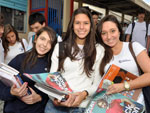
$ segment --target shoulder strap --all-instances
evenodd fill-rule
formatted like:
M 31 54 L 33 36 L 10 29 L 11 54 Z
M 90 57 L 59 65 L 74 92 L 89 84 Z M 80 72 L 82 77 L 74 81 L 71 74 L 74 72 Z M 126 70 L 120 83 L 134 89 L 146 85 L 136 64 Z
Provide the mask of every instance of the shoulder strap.
M 21 44 L 24 50 L 24 53 L 26 51 L 25 48 L 24 44 L 21 38 Z
M 148 25 L 149 25 L 147 21 L 146 23 L 146 34 L 145 38 L 147 38 L 148 32 Z
M 131 34 L 130 39 L 130 43 L 132 39 L 133 30 L 135 26 L 135 22 L 133 22 L 132 25 Z
M 134 59 L 137 65 L 139 74 L 142 74 L 143 73 L 137 61 L 134 51 L 133 52 L 132 42 L 129 42 L 129 48 L 130 52 Z

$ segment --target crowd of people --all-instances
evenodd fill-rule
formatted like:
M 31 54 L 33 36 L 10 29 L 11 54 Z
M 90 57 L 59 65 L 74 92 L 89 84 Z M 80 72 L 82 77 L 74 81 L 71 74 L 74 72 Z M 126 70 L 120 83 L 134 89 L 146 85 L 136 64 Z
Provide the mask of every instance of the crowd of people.
M 138 12 L 138 20 L 135 24 L 135 28 L 131 28 L 133 24 L 130 24 L 126 31 L 127 37 L 126 42 L 120 41 L 123 37 L 123 31 L 121 25 L 115 16 L 111 15 L 107 15 L 98 22 L 98 13 L 94 12 L 91 13 L 88 9 L 81 7 L 74 11 L 71 18 L 66 32 L 62 39 L 61 43 L 63 47 L 60 55 L 60 43 L 58 43 L 57 38 L 56 32 L 51 28 L 46 25 L 45 17 L 40 13 L 34 13 L 29 16 L 29 25 L 31 29 L 31 32 L 27 39 L 28 39 L 29 43 L 25 39 L 21 39 L 13 26 L 9 24 L 3 25 L 4 18 L 2 14 L 0 16 L 0 63 L 5 63 L 19 71 L 22 76 L 24 82 L 19 89 L 14 83 L 11 87 L 6 85 L 0 80 L 0 99 L 4 101 L 4 113 L 84 113 L 85 109 L 89 102 L 89 98 L 94 95 L 104 74 L 106 73 L 110 65 L 114 64 L 138 76 L 135 80 L 130 81 L 126 82 L 128 89 L 125 85 L 125 83 L 118 83 L 110 85 L 107 90 L 107 94 L 109 95 L 114 93 L 118 93 L 123 91 L 137 89 L 146 87 L 150 85 L 150 60 L 148 54 L 149 47 L 150 29 L 150 24 L 148 30 L 146 27 L 146 23 L 144 20 L 145 15 L 144 12 Z M 49 98 L 48 95 L 42 92 L 35 87 L 35 83 L 28 78 L 23 75 L 23 73 L 28 73 L 33 74 L 38 73 L 53 72 L 57 72 L 58 70 L 65 79 L 70 87 L 73 91 L 73 93 L 69 93 L 69 97 L 66 101 L 62 102 L 58 100 L 53 98 Z M 148 99 L 144 92 L 143 93 L 138 101 L 138 102 L 145 106 L 146 106 L 146 112 L 149 113 L 149 108 L 150 102 L 144 101 Z M 132 36 L 132 45 L 135 55 L 137 62 L 136 62 L 129 49 L 129 40 Z M 139 73 L 138 66 L 140 67 L 143 73 Z M 28 90 L 31 90 L 29 95 Z

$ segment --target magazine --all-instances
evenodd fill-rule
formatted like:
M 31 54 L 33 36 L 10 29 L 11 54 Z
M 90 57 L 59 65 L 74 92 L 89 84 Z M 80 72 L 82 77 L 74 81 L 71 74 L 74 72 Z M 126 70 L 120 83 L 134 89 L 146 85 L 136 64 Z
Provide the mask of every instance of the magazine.
M 108 70 L 103 77 L 96 92 L 91 99 L 90 103 L 89 104 L 86 109 L 85 113 L 143 113 L 145 109 L 145 107 L 141 104 L 137 102 L 136 102 L 141 93 L 141 89 L 138 89 L 129 91 L 125 91 L 121 93 L 119 93 L 108 95 L 107 96 L 106 91 L 108 87 L 108 86 L 112 84 L 112 82 L 114 83 L 118 83 L 135 79 L 137 76 L 130 73 L 113 64 L 112 64 Z
M 56 72 L 52 73 L 42 73 L 32 74 L 24 73 L 25 76 L 29 78 L 35 82 L 36 82 L 35 87 L 36 87 L 43 92 L 49 95 L 49 97 L 52 97 L 57 99 L 61 101 L 65 101 L 68 97 L 68 93 L 72 93 L 72 89 L 71 89 L 66 81 L 59 72 Z
M 23 83 L 23 82 L 20 75 L 19 71 L 18 71 L 10 66 L 6 64 L 2 63 L 0 65 L 0 79 L 4 84 L 8 86 L 12 86 L 13 84 L 17 84 L 15 85 L 19 88 Z
M 142 113 L 144 112 L 144 108 L 143 105 L 140 104 L 133 100 L 128 98 L 129 97 L 123 96 L 123 95 L 119 93 L 108 95 L 106 95 L 106 90 L 102 90 L 98 93 L 96 93 L 90 102 L 90 103 L 87 108 L 86 107 L 85 113 Z
M 138 76 L 135 75 L 117 66 L 113 64 L 109 67 L 109 68 L 108 70 L 103 77 L 100 83 L 99 88 L 101 88 L 108 89 L 104 87 L 108 87 L 110 84 L 107 83 L 110 81 L 114 83 L 120 83 L 125 81 L 129 81 L 134 79 L 138 77 Z M 128 97 L 133 99 L 133 100 L 137 101 L 142 92 L 142 91 L 141 87 L 140 89 L 131 90 L 129 91 L 125 91 L 121 92 L 121 94 Z

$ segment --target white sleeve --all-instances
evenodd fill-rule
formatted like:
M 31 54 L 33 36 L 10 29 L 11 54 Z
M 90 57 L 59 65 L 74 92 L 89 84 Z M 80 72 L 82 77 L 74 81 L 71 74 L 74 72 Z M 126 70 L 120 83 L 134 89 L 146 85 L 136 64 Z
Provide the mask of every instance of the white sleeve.
M 129 24 L 128 28 L 126 29 L 125 34 L 131 34 L 132 26 L 132 24 Z
M 149 23 L 148 30 L 148 36 L 150 36 L 150 25 Z
M 51 59 L 51 67 L 50 72 L 56 72 L 58 68 L 59 58 L 58 59 L 59 55 L 59 52 L 58 54 L 59 50 L 59 43 L 57 43 L 54 49 Z
M 146 48 L 141 45 L 141 44 L 137 42 L 133 42 L 133 50 L 135 54 L 135 56 L 137 56 L 144 50 L 146 50 Z
M 23 38 L 22 41 L 24 45 L 26 51 L 27 51 L 28 45 L 28 44 L 27 40 Z

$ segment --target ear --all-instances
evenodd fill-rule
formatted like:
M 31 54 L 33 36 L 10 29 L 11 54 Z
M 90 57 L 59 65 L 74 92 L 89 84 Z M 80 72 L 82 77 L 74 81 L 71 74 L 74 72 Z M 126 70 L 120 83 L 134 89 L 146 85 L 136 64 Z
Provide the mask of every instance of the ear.
M 42 25 L 44 28 L 46 25 L 45 21 Z

